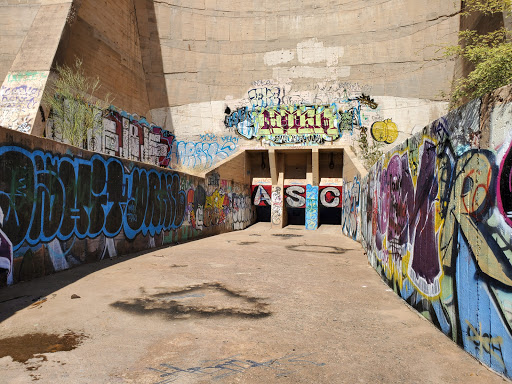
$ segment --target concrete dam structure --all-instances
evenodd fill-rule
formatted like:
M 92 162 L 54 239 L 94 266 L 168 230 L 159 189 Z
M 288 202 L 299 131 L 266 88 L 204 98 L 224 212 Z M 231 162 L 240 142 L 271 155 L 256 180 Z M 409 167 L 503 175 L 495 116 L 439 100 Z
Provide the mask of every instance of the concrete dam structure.
M 244 229 L 258 222 L 272 231 L 285 231 L 288 225 L 319 232 L 323 226 L 334 225 L 339 235 L 361 242 L 369 262 L 389 288 L 465 350 L 492 369 L 508 377 L 512 376 L 512 228 L 511 145 L 512 87 L 506 86 L 451 112 L 441 94 L 450 92 L 451 82 L 467 70 L 461 62 L 440 57 L 439 44 L 456 44 L 461 20 L 458 2 L 405 0 L 267 2 L 199 0 L 135 0 L 95 2 L 91 0 L 36 0 L 23 3 L 8 1 L 0 4 L 0 54 L 0 259 L 0 286 L 8 286 L 83 264 Z M 41 100 L 57 76 L 56 66 L 73 65 L 78 57 L 85 74 L 102 82 L 99 96 L 114 94 L 114 104 L 99 113 L 95 130 L 80 147 L 70 146 L 55 127 L 53 114 Z M 379 147 L 384 154 L 367 170 L 364 163 L 363 141 Z

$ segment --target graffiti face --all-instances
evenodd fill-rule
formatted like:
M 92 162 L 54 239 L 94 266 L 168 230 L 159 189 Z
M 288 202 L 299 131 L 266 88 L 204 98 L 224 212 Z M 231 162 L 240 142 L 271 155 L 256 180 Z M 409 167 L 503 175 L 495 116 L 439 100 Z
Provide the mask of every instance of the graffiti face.
M 385 119 L 387 120 L 374 122 L 371 127 L 371 134 L 373 139 L 378 142 L 382 142 L 387 144 L 391 144 L 397 139 L 398 135 L 398 129 L 396 124 L 391 121 L 391 119 Z
M 407 155 L 401 156 L 396 155 L 391 158 L 387 168 L 387 183 L 389 187 L 389 219 L 388 226 L 387 241 L 389 252 L 395 262 L 400 262 L 402 257 L 403 248 L 407 243 L 408 239 L 410 202 L 413 198 L 412 181 L 409 171 Z

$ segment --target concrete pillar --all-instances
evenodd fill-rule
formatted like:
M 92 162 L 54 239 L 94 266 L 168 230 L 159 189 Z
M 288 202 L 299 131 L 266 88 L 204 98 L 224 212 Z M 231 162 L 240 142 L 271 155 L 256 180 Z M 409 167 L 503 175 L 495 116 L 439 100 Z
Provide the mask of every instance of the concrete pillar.
M 319 187 L 311 185 L 312 184 L 307 184 L 306 189 L 306 210 L 305 225 L 307 230 L 316 230 L 318 227 L 318 197 Z
M 271 178 L 272 186 L 277 185 L 278 175 L 276 158 L 276 154 L 275 149 L 271 148 L 270 148 L 268 152 L 269 158 L 269 163 Z
M 319 149 L 317 148 L 313 148 L 312 151 L 312 185 L 317 186 L 318 186 L 320 182 L 319 163 Z
M 276 153 L 272 150 L 273 154 L 277 179 L 274 184 L 274 177 L 272 177 L 272 196 L 271 219 L 272 227 L 282 228 L 287 225 L 287 216 L 284 201 L 284 176 L 285 166 L 284 162 L 285 158 L 283 153 Z M 271 169 L 271 176 L 272 174 L 272 167 Z M 269 152 L 269 158 L 270 156 L 270 150 Z
M 33 132 L 34 123 L 48 79 L 50 71 L 65 25 L 73 0 L 50 1 L 43 1 L 15 59 L 0 89 L 0 125 L 5 127 L 23 132 L 41 135 L 43 132 Z

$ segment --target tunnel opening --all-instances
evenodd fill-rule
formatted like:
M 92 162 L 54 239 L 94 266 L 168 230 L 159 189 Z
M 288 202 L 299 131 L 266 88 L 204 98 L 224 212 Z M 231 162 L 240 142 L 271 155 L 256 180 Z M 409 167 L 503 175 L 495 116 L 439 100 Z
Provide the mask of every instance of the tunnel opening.
M 255 206 L 256 218 L 256 222 L 271 222 L 271 204 L 272 186 L 268 151 L 250 151 L 248 154 L 248 160 L 250 165 L 251 183 L 251 203 Z
M 330 208 L 319 205 L 319 226 L 323 224 L 330 225 L 341 225 L 342 209 L 343 208 Z
M 266 222 L 270 223 L 271 221 L 271 207 L 269 206 L 257 206 L 255 207 L 256 213 L 256 222 Z
M 290 225 L 299 225 L 304 226 L 305 224 L 305 209 L 301 208 L 299 208 L 287 207 L 287 224 Z

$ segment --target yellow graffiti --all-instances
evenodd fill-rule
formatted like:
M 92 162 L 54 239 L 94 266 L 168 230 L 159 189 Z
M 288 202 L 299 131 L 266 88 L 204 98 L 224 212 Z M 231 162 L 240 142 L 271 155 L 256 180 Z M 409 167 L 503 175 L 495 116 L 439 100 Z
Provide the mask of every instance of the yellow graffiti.
M 216 208 L 222 211 L 222 207 L 224 202 L 224 195 L 221 195 L 217 189 L 212 195 L 206 197 L 206 203 L 205 208 Z
M 477 331 L 473 325 L 467 320 L 464 321 L 468 324 L 467 335 L 467 339 L 472 342 L 479 347 L 479 355 L 480 359 L 483 359 L 483 353 L 485 352 L 489 354 L 495 358 L 502 366 L 505 366 L 502 356 L 498 355 L 494 350 L 499 350 L 501 353 L 501 345 L 503 341 L 502 336 L 492 337 L 485 333 L 482 334 L 481 322 L 479 322 L 479 330 Z
M 261 110 L 256 117 L 255 124 L 258 129 L 258 137 L 273 135 L 283 135 L 324 134 L 338 138 L 338 130 L 336 122 L 336 112 L 333 107 L 327 106 L 308 106 L 302 105 L 300 106 L 281 106 L 266 108 Z
M 379 142 L 383 142 L 389 144 L 393 143 L 397 139 L 398 135 L 398 128 L 396 124 L 390 119 L 385 119 L 387 120 L 374 122 L 371 127 L 371 133 L 374 140 Z

